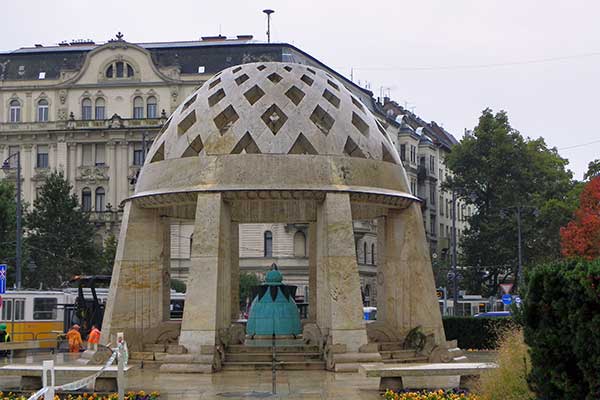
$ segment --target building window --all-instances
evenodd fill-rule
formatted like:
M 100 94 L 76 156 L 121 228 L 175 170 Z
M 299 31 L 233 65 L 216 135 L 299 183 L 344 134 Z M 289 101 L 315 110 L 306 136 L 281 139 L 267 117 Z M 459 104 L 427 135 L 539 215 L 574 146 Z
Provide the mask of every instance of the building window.
M 406 160 L 406 146 L 405 144 L 401 144 L 400 148 L 400 152 L 401 160 L 404 161 Z
M 134 76 L 134 71 L 131 65 L 125 62 L 121 61 L 116 61 L 108 66 L 105 72 L 105 77 L 110 79 L 115 78 L 130 78 Z
M 439 232 L 440 236 L 443 236 L 444 232 L 444 224 L 440 224 L 440 228 Z
M 371 265 L 375 265 L 375 244 L 371 244 Z
M 105 112 L 105 100 L 102 98 L 97 98 L 95 104 L 95 119 L 98 120 L 102 120 L 106 119 Z
M 363 243 L 363 264 L 367 264 L 367 242 Z
M 142 119 L 144 110 L 143 103 L 143 99 L 139 96 L 138 96 L 134 98 L 133 105 L 133 118 L 136 119 Z
M 144 159 L 143 148 L 142 143 L 134 143 L 133 158 L 133 165 L 139 166 L 143 165 L 144 161 Z
M 36 164 L 37 168 L 48 168 L 48 145 L 37 145 L 37 155 Z
M 265 231 L 264 234 L 264 257 L 269 258 L 273 256 L 272 248 L 273 246 L 273 239 L 272 232 L 270 231 Z
M 435 175 L 435 156 L 431 155 L 430 156 L 430 160 L 429 158 L 430 164 L 430 173 L 433 175 Z
M 100 212 L 106 211 L 105 210 L 105 190 L 101 187 L 100 187 L 96 189 L 95 194 L 95 211 Z
M 17 100 L 12 100 L 10 103 L 10 112 L 9 121 L 14 123 L 21 122 L 21 106 L 19 101 Z
M 416 164 L 416 146 L 412 145 L 410 147 L 410 161 L 412 164 Z
M 13 146 L 9 146 L 9 167 L 13 169 L 17 167 L 17 157 L 12 157 L 20 151 L 20 146 L 16 145 L 11 145 Z
M 37 121 L 40 122 L 47 122 L 49 117 L 49 104 L 47 100 L 43 99 L 42 99 L 38 101 L 37 112 Z
M 430 215 L 430 233 L 432 236 L 436 236 L 436 219 L 435 215 Z
M 411 190 L 411 194 L 416 195 L 417 195 L 417 191 L 416 182 L 414 179 L 411 179 L 411 184 L 410 182 Z
M 91 211 L 92 207 L 92 203 L 91 190 L 88 188 L 84 188 L 82 191 L 82 210 L 86 212 L 87 212 Z
M 446 199 L 445 204 L 445 211 L 447 216 L 449 217 L 451 216 L 449 210 L 449 201 L 450 200 Z
M 147 118 L 157 118 L 157 102 L 156 97 L 152 96 L 150 96 L 147 100 Z
M 82 120 L 91 120 L 92 118 L 92 103 L 91 99 L 87 98 L 84 98 L 82 102 L 82 111 L 81 116 L 82 114 Z
M 443 200 L 443 196 L 440 195 L 439 198 L 440 211 L 440 215 L 442 215 L 443 217 L 444 213 Z
M 433 185 L 431 185 L 430 188 L 430 197 L 431 205 L 435 205 L 436 203 L 436 187 Z
M 103 143 L 97 143 L 95 146 L 95 165 L 98 166 L 104 166 L 105 164 L 105 144 Z
M 55 320 L 57 317 L 57 308 L 58 302 L 56 298 L 34 298 L 33 313 L 33 320 Z
M 297 231 L 294 236 L 294 256 L 297 257 L 306 257 L 306 238 L 305 234 L 301 231 Z
M 82 165 L 85 166 L 90 166 L 94 165 L 93 160 L 93 145 L 88 143 L 89 144 L 82 144 Z

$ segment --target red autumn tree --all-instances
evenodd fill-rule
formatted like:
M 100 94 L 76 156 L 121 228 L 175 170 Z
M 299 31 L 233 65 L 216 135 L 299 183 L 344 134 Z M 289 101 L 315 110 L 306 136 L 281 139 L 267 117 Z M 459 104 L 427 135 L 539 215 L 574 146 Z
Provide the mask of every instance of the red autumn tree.
M 560 232 L 561 238 L 561 250 L 564 257 L 582 257 L 589 260 L 600 258 L 600 175 L 590 181 L 584 188 L 580 197 L 580 206 L 575 212 L 575 218 L 565 227 L 561 228 Z

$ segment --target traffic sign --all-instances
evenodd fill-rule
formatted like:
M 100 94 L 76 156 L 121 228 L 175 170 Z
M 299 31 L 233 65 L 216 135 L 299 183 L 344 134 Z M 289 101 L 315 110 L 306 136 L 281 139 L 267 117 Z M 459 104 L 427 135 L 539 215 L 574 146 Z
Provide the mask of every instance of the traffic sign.
M 504 294 L 508 294 L 511 290 L 513 286 L 513 283 L 508 283 L 504 284 L 500 284 L 500 286 Z
M 521 300 L 522 301 L 520 297 L 519 296 L 515 296 L 514 301 L 517 304 L 521 304 Z
M 509 294 L 505 294 L 502 296 L 502 300 L 503 304 L 508 305 L 510 305 L 512 302 L 512 296 Z
M 5 294 L 6 290 L 6 277 L 7 265 L 5 264 L 0 264 L 0 294 Z

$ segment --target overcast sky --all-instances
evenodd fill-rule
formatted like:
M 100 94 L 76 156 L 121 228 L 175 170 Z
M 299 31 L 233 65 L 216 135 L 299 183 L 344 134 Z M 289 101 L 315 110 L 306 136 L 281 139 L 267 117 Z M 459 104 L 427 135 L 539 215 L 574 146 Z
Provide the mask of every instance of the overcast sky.
M 183 0 L 160 1 L 138 0 L 55 0 L 51 2 L 33 0 L 3 1 L 0 12 L 0 50 L 10 50 L 36 43 L 55 44 L 64 40 L 88 38 L 102 43 L 121 30 L 127 40 L 133 42 L 191 40 L 208 35 L 253 34 L 258 40 L 266 40 L 266 19 L 261 9 L 273 7 L 272 40 L 291 43 L 349 77 L 352 68 L 355 82 L 368 83 L 377 97 L 382 89 L 402 105 L 406 104 L 426 120 L 435 120 L 459 138 L 476 124 L 481 111 L 487 107 L 508 112 L 511 124 L 525 136 L 545 138 L 549 146 L 556 146 L 562 156 L 568 158 L 576 178 L 581 178 L 591 160 L 600 158 L 599 100 L 600 88 L 600 0 L 584 0 L 456 0 L 382 1 L 321 0 L 215 1 Z

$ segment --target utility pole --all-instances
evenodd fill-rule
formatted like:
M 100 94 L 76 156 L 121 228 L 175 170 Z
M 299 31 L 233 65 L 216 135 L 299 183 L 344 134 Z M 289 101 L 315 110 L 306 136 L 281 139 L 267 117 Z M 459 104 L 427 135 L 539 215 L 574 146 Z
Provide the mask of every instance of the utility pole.
M 271 41 L 270 26 L 270 18 L 272 13 L 274 13 L 274 10 L 270 9 L 264 9 L 263 12 L 264 13 L 267 15 L 267 35 L 268 43 L 272 42 Z
M 457 254 L 456 231 L 456 192 L 452 191 L 452 250 L 452 259 L 453 281 L 453 313 L 456 317 L 457 314 L 458 302 L 458 284 L 457 261 Z

